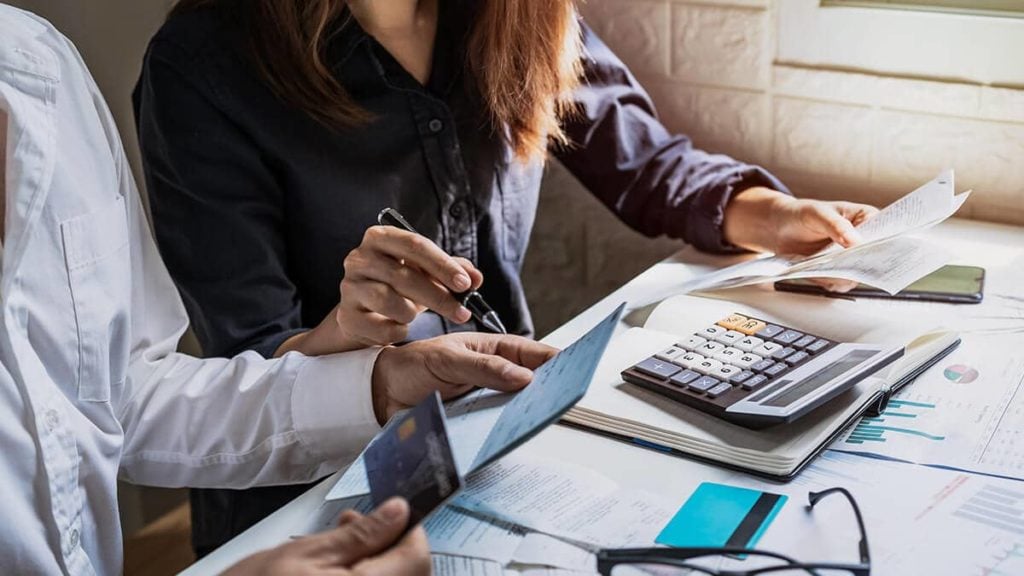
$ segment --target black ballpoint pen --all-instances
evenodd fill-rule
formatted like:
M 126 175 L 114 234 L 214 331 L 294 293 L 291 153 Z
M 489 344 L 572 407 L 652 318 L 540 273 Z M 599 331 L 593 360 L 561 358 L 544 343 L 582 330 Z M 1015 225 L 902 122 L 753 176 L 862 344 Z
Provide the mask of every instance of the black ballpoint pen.
M 491 308 L 477 291 L 472 290 L 456 293 L 449 290 L 454 298 L 467 308 L 481 325 L 493 332 L 507 335 L 507 331 L 496 312 Z M 385 208 L 379 214 L 377 220 L 380 225 L 392 226 L 412 233 L 419 234 L 400 213 L 391 208 Z

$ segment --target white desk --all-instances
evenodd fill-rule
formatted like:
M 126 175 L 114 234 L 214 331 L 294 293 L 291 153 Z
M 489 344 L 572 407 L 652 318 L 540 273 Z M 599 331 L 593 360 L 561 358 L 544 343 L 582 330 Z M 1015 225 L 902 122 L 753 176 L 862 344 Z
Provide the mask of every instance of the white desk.
M 555 424 L 520 449 L 536 455 L 555 457 L 595 469 L 625 487 L 642 489 L 679 498 L 679 478 L 721 480 L 727 473 L 715 468 L 605 438 Z M 1015 280 L 1024 277 L 1015 271 L 1024 267 L 1024 229 L 958 220 L 950 220 L 931 230 L 927 235 L 955 254 L 955 262 L 984 266 L 988 272 L 988 290 L 1024 296 L 1024 291 Z M 185 574 L 192 575 L 218 573 L 245 556 L 287 541 L 290 536 L 310 532 L 323 499 L 336 479 L 337 474 L 325 480 L 288 505 L 191 567 Z M 568 345 L 622 302 L 637 298 L 649 290 L 672 285 L 694 275 L 732 262 L 736 259 L 715 258 L 687 249 L 652 267 L 549 335 L 544 341 L 561 348 Z

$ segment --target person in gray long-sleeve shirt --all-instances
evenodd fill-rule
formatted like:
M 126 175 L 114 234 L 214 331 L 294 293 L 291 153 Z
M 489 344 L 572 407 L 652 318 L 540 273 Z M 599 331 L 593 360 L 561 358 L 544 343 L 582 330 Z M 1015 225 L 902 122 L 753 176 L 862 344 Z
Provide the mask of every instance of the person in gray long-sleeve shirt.
M 658 120 L 651 100 L 627 68 L 576 15 L 572 0 L 547 0 L 539 4 L 501 0 L 304 1 L 301 15 L 284 0 L 185 0 L 151 42 L 135 94 L 136 115 L 155 227 L 163 256 L 182 293 L 205 354 L 228 355 L 252 348 L 268 357 L 293 349 L 312 354 L 405 341 L 478 327 L 442 287 L 460 291 L 476 285 L 514 334 L 533 335 L 520 271 L 534 219 L 545 154 L 538 141 L 624 222 L 647 235 L 669 235 L 709 251 L 808 252 L 833 239 L 845 245 L 856 240 L 853 227 L 873 211 L 868 206 L 793 199 L 780 181 L 762 168 L 696 149 L 685 136 L 670 133 Z M 195 542 L 200 553 L 224 541 L 302 490 L 283 489 L 255 494 L 223 493 L 194 495 Z M 379 210 L 391 206 L 441 249 L 416 241 L 402 231 L 374 226 Z

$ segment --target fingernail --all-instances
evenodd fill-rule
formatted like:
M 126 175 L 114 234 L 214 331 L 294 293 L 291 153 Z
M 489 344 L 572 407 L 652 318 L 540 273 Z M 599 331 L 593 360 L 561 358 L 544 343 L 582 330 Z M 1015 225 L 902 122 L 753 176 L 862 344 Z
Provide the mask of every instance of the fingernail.
M 456 320 L 461 323 L 464 323 L 470 320 L 472 315 L 471 311 L 465 307 L 460 306 L 455 315 Z
M 396 497 L 388 500 L 378 508 L 378 513 L 386 522 L 394 522 L 399 520 L 405 513 L 408 504 L 401 498 Z
M 466 274 L 462 273 L 457 273 L 453 279 L 453 283 L 456 289 L 463 290 L 469 288 L 471 284 L 471 280 Z

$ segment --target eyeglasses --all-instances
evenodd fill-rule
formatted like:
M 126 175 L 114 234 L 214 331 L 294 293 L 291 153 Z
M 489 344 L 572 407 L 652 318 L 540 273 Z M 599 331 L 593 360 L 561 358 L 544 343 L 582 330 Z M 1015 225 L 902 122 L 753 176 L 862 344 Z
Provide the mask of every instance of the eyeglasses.
M 870 576 L 870 558 L 866 531 L 861 512 L 855 499 L 845 488 L 836 487 L 817 492 L 810 492 L 808 509 L 812 509 L 822 498 L 838 492 L 844 495 L 852 507 L 860 532 L 859 552 L 860 563 L 803 563 L 782 554 L 767 551 L 737 547 L 608 549 L 599 551 L 597 555 L 597 566 L 601 576 L 674 576 L 680 574 L 702 574 L 714 576 L 753 576 L 757 575 L 786 576 Z M 745 556 L 759 561 L 757 566 L 746 570 L 719 569 L 707 566 L 707 562 L 727 556 Z M 705 566 L 696 561 L 703 559 Z

